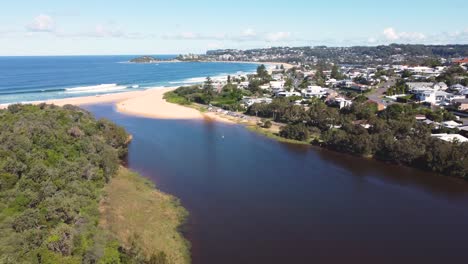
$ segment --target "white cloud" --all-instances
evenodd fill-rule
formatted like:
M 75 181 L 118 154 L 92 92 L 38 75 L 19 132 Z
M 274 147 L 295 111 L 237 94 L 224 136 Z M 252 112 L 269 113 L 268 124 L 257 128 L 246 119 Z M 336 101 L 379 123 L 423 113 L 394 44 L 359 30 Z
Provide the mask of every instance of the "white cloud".
M 242 32 L 242 36 L 247 37 L 253 37 L 257 36 L 257 35 L 254 29 L 250 28 L 247 29 Z
M 207 35 L 191 32 L 184 32 L 172 35 L 163 35 L 162 38 L 164 39 L 187 40 L 209 40 L 224 41 L 245 42 L 249 41 L 256 42 L 275 42 L 285 40 L 290 38 L 291 34 L 290 32 L 283 32 L 261 33 L 257 33 L 254 29 L 249 28 L 237 34 L 216 34 Z
M 383 36 L 388 40 L 393 41 L 400 40 L 410 42 L 420 41 L 426 39 L 426 37 L 423 33 L 417 32 L 397 32 L 394 28 L 390 27 L 383 30 Z
M 367 42 L 372 44 L 377 42 L 377 39 L 373 37 L 369 37 L 371 38 L 368 38 Z
M 49 16 L 44 14 L 42 14 L 34 18 L 33 22 L 26 26 L 27 30 L 31 32 L 53 32 L 55 29 L 55 23 L 52 17 Z
M 385 29 L 384 29 L 383 33 L 386 39 L 391 40 L 395 40 L 399 39 L 399 37 L 394 28 L 387 28 Z
M 126 35 L 121 29 L 117 28 L 118 29 L 108 28 L 100 24 L 96 25 L 94 32 L 89 36 L 101 37 L 99 38 L 114 37 L 123 37 Z
M 276 32 L 272 33 L 268 33 L 266 36 L 266 40 L 270 42 L 275 42 L 284 40 L 289 38 L 291 34 L 290 32 Z
M 208 49 L 220 49 L 224 47 L 223 43 L 219 42 L 210 42 L 212 43 L 208 43 L 207 46 Z
M 186 39 L 194 39 L 198 37 L 197 34 L 196 34 L 192 32 L 182 32 L 180 35 L 181 38 Z

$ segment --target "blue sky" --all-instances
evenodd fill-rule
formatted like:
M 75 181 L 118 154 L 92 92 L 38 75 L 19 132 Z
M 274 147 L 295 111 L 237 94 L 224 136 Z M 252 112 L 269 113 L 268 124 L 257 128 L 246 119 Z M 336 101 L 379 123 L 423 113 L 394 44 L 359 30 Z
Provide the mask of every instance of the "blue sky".
M 468 44 L 468 0 L 428 1 L 395 0 L 391 1 L 372 1 L 368 0 L 340 1 L 333 0 L 321 1 L 292 0 L 286 1 L 265 0 L 210 1 L 200 0 L 196 1 L 180 0 L 163 1 L 147 0 L 86 0 L 74 1 L 54 0 L 15 0 L 2 3 L 0 13 L 0 55 L 34 55 L 157 54 L 202 53 L 209 49 L 226 48 L 237 48 L 241 49 L 276 46 L 312 46 L 317 45 L 340 46 L 389 44 L 389 43 L 458 44 Z

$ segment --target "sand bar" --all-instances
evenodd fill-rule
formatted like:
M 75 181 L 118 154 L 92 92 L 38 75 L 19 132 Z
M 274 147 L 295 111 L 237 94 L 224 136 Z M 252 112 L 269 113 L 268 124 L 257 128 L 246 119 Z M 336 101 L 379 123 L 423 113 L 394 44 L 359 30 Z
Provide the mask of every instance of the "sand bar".
M 161 119 L 176 119 L 180 120 L 185 119 L 195 119 L 211 121 L 218 121 L 228 123 L 234 123 L 233 121 L 213 113 L 202 113 L 196 109 L 166 102 L 163 98 L 164 94 L 177 88 L 178 87 L 168 87 L 166 88 L 154 88 L 142 91 L 135 91 L 118 93 L 101 95 L 49 100 L 43 101 L 27 102 L 33 104 L 38 104 L 42 103 L 53 104 L 60 106 L 69 104 L 78 106 L 107 103 L 115 103 L 117 111 L 125 114 L 150 118 Z M 4 109 L 8 105 L 0 105 L 0 109 Z

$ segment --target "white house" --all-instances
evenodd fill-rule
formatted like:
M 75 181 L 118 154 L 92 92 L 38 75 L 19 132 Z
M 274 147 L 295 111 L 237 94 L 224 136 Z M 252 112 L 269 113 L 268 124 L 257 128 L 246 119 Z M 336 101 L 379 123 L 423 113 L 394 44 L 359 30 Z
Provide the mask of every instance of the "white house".
M 458 127 L 462 125 L 454 121 L 446 121 L 441 123 L 443 124 L 442 125 L 445 127 L 453 129 Z
M 333 87 L 337 85 L 338 81 L 337 80 L 332 78 L 332 79 L 327 80 L 325 83 L 327 86 L 331 86 L 329 85 L 333 86 Z
M 345 107 L 348 107 L 352 105 L 352 101 L 341 97 L 336 97 L 334 98 L 329 100 L 329 104 L 331 105 L 335 105 L 339 107 L 339 109 L 341 109 Z
M 458 134 L 448 134 L 445 133 L 441 134 L 433 134 L 430 136 L 449 142 L 456 142 L 461 143 L 468 142 L 468 138 Z
M 270 81 L 270 83 L 269 84 L 271 89 L 284 89 L 285 81 Z
M 327 88 L 323 88 L 319 86 L 308 86 L 308 88 L 301 91 L 302 92 L 302 96 L 308 98 L 317 97 L 315 98 L 320 98 L 326 95 L 328 91 L 328 89 Z
M 244 105 L 249 107 L 250 106 L 256 103 L 262 103 L 269 104 L 273 101 L 271 100 L 273 99 L 264 97 L 262 98 L 258 98 L 244 97 L 242 100 L 242 102 Z
M 301 93 L 297 92 L 293 92 L 284 91 L 280 92 L 276 95 L 279 97 L 286 97 L 297 96 L 301 96 Z
M 243 82 L 240 82 L 238 86 L 239 88 L 243 88 L 244 89 L 248 88 L 249 84 L 249 82 L 247 81 Z
M 435 105 L 445 104 L 449 104 L 453 96 L 452 94 L 441 91 L 427 90 L 424 91 L 416 92 L 416 96 L 420 101 L 428 103 Z

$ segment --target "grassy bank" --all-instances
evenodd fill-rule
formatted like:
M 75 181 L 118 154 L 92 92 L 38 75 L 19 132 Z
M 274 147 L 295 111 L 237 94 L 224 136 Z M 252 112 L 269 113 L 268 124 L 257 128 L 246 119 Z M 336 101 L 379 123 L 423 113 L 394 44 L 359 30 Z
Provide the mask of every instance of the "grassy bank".
M 160 261 L 159 263 L 181 264 L 190 262 L 189 251 L 189 245 L 178 231 L 179 226 L 183 223 L 188 213 L 179 203 L 177 199 L 169 195 L 163 193 L 155 189 L 153 184 L 148 180 L 122 167 L 117 174 L 104 189 L 104 194 L 100 204 L 100 209 L 101 215 L 100 222 L 100 226 L 105 229 L 110 231 L 123 245 L 130 254 L 135 255 L 141 254 L 147 257 L 152 256 Z M 164 263 L 162 259 L 166 259 Z
M 245 127 L 251 131 L 262 135 L 280 142 L 294 144 L 306 145 L 310 145 L 310 143 L 305 141 L 301 141 L 292 139 L 288 139 L 280 136 L 276 133 L 273 132 L 268 129 L 263 128 L 258 126 L 259 125 L 249 125 Z

